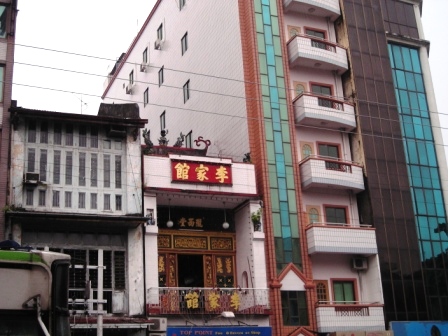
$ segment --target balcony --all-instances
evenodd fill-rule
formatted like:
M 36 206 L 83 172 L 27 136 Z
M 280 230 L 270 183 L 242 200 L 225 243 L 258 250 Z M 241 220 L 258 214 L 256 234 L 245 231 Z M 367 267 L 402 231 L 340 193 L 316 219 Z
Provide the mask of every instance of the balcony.
M 302 66 L 323 70 L 334 71 L 341 74 L 348 70 L 348 65 L 347 50 L 334 43 L 310 36 L 298 35 L 288 40 L 288 48 L 289 62 L 291 67 Z
M 310 14 L 316 16 L 327 18 L 328 17 L 333 22 L 339 17 L 341 13 L 339 4 L 339 0 L 283 0 L 283 5 L 285 12 L 302 13 Z
M 362 167 L 352 162 L 345 161 L 336 158 L 324 157 L 314 155 L 310 155 L 299 163 L 303 190 L 306 190 L 312 188 L 326 188 L 351 190 L 356 193 L 360 192 L 364 190 L 363 172 Z
M 356 126 L 356 121 L 355 117 L 354 106 L 343 101 L 334 99 L 330 97 L 320 96 L 304 93 L 293 100 L 296 125 L 300 125 L 317 127 L 321 127 L 338 130 L 343 128 L 348 131 L 353 130 Z
M 319 303 L 316 309 L 316 313 L 318 332 L 328 332 L 341 331 L 360 330 L 371 331 L 384 330 L 384 324 L 383 305 L 381 304 L 358 303 L 342 304 L 338 302 L 331 302 L 327 303 Z
M 309 225 L 306 231 L 308 250 L 308 254 L 323 253 L 358 254 L 366 255 L 377 254 L 377 247 L 375 231 L 370 225 L 352 226 L 348 224 L 330 223 L 314 223 Z
M 261 289 L 247 288 L 196 288 L 166 287 L 148 288 L 147 296 L 148 300 L 147 309 L 147 315 L 171 314 L 175 315 L 204 314 L 219 314 L 230 311 L 236 314 L 252 314 L 265 315 L 269 314 L 270 309 L 269 302 L 269 289 L 265 288 Z

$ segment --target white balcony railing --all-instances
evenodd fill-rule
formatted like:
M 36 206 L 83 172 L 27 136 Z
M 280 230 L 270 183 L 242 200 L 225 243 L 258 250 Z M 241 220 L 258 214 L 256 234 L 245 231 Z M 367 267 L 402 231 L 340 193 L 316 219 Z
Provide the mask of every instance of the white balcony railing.
M 363 172 L 362 167 L 355 163 L 341 160 L 336 158 L 332 158 L 313 155 L 310 155 L 299 163 L 302 183 L 302 188 L 305 190 L 313 187 L 318 188 L 348 189 L 354 192 L 359 192 L 364 190 Z
M 344 128 L 348 131 L 353 130 L 356 126 L 355 114 L 353 105 L 340 100 L 308 93 L 303 93 L 293 100 L 295 120 L 298 125 L 315 126 L 331 129 L 339 129 Z
M 318 331 L 323 332 L 345 331 L 356 330 L 373 331 L 384 330 L 384 323 L 383 304 L 361 303 L 350 303 L 346 304 L 336 303 L 332 303 L 320 303 L 316 309 L 316 315 Z
M 370 225 L 353 226 L 349 224 L 329 223 L 313 223 L 307 227 L 306 232 L 308 251 L 309 255 L 316 253 L 329 253 L 352 254 L 364 254 L 369 255 L 378 253 L 375 231 Z
M 335 20 L 340 16 L 341 12 L 339 4 L 339 0 L 283 0 L 283 6 L 286 12 L 303 13 L 309 14 L 326 18 L 330 18 L 331 22 Z
M 334 43 L 314 37 L 301 35 L 297 35 L 288 41 L 288 50 L 289 60 L 291 67 L 300 66 L 308 67 L 325 70 L 335 71 L 340 74 L 344 73 L 348 68 L 348 61 L 346 49 Z
M 237 314 L 269 314 L 269 289 L 265 288 L 261 289 L 249 288 L 195 288 L 173 287 L 159 287 L 155 288 L 149 288 L 147 292 L 147 315 L 170 314 L 180 314 L 184 315 L 191 314 L 220 314 L 225 311 L 231 311 Z

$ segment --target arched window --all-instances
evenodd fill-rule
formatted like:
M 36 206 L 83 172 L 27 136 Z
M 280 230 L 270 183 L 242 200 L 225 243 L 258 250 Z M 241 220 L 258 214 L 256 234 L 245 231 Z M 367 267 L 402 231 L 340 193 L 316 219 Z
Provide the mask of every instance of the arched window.
M 301 32 L 301 31 L 300 27 L 288 26 L 289 37 L 291 38 L 300 34 Z
M 295 85 L 295 90 L 296 96 L 297 96 L 303 93 L 304 91 L 305 93 L 305 86 L 302 84 L 299 83 Z
M 323 280 L 316 280 L 315 283 L 316 287 L 316 291 L 318 302 L 328 302 L 328 286 L 327 281 Z
M 309 222 L 310 224 L 319 222 L 319 211 L 315 208 L 310 208 L 308 212 Z
M 302 155 L 303 159 L 307 158 L 308 157 L 312 154 L 312 149 L 310 145 L 308 144 L 304 144 L 302 147 Z

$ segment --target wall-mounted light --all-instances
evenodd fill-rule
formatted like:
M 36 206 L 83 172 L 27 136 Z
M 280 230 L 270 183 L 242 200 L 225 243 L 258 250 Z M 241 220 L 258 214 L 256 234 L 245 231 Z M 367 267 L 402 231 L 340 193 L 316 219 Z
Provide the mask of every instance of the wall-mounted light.
M 150 225 L 155 225 L 154 214 L 154 210 L 152 209 L 146 209 L 147 224 Z
M 167 227 L 169 228 L 173 227 L 174 224 L 172 220 L 171 221 L 170 212 L 170 203 L 171 199 L 167 200 L 169 201 L 169 216 L 168 220 L 166 224 Z
M 224 221 L 222 225 L 223 229 L 227 230 L 230 226 L 231 225 L 227 222 L 226 217 L 226 215 L 225 202 L 223 202 L 224 208 Z

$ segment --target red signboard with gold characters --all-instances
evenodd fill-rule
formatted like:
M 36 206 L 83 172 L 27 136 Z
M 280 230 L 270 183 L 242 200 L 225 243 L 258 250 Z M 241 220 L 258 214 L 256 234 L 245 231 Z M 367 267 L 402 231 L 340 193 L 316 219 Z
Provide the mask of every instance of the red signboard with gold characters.
M 202 183 L 206 184 L 227 185 L 232 185 L 232 177 L 231 164 L 214 163 L 206 162 L 197 162 L 177 160 L 171 160 L 172 181 L 175 182 Z

